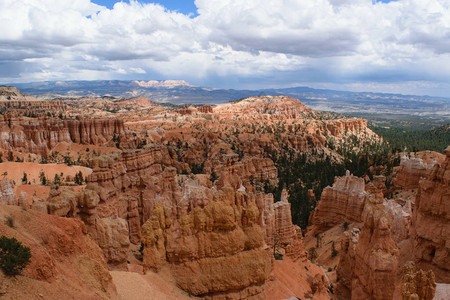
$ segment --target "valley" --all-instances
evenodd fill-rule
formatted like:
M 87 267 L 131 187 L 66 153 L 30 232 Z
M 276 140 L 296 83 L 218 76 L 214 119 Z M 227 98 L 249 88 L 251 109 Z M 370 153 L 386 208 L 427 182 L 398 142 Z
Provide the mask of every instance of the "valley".
M 10 222 L 0 222 L 0 234 L 16 238 L 31 249 L 31 262 L 21 276 L 11 278 L 0 272 L 0 295 L 6 299 L 61 299 L 61 295 L 94 299 L 290 299 L 444 299 L 450 294 L 450 250 L 448 236 L 450 229 L 450 140 L 445 99 L 421 97 L 405 110 L 399 108 L 408 96 L 376 95 L 371 109 L 354 94 L 354 100 L 339 108 L 339 97 L 324 106 L 310 96 L 318 91 L 288 89 L 260 95 L 230 92 L 224 102 L 217 91 L 202 91 L 184 82 L 99 82 L 62 84 L 34 85 L 24 90 L 40 97 L 31 96 L 13 87 L 0 87 L 0 157 L 0 217 Z M 197 105 L 176 105 L 181 92 L 198 95 L 207 94 L 203 101 L 188 97 Z M 391 100 L 390 116 L 382 117 L 376 105 Z M 136 92 L 136 89 L 171 94 L 166 98 Z M 420 116 L 400 117 L 420 109 L 424 112 Z M 74 94 L 72 84 L 85 85 Z M 323 90 L 321 94 L 337 93 Z M 350 104 L 356 112 L 347 109 Z

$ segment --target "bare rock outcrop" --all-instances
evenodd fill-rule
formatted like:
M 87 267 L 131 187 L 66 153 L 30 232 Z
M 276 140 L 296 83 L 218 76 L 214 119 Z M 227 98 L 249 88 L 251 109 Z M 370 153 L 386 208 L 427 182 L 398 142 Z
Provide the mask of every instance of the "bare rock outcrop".
M 436 290 L 436 286 L 434 273 L 430 270 L 426 272 L 422 270 L 418 270 L 414 262 L 410 261 L 403 266 L 401 272 L 402 276 L 401 281 L 401 285 L 400 287 L 402 296 L 402 300 L 411 300 L 415 299 L 424 300 L 433 300 Z
M 13 181 L 7 178 L 3 178 L 0 182 L 0 202 L 1 204 L 12 205 L 18 205 L 18 200 L 15 194 L 14 190 L 14 186 L 15 186 Z
M 98 244 L 103 251 L 106 260 L 111 268 L 116 269 L 127 270 L 126 261 L 130 244 L 128 234 L 128 227 L 127 223 L 124 219 L 114 216 L 107 218 L 98 218 L 95 225 L 96 231 L 96 240 Z
M 411 156 L 403 155 L 401 158 L 400 166 L 396 177 L 394 180 L 394 185 L 403 189 L 417 189 L 419 185 L 419 181 L 423 178 L 427 177 L 434 165 L 438 163 L 436 160 L 427 163 L 423 161 L 419 153 L 417 154 L 412 154 Z M 442 155 L 442 154 L 437 153 L 438 157 Z M 437 158 L 441 161 L 440 157 Z
M 261 97 L 250 97 L 234 102 L 219 104 L 215 110 L 220 113 L 236 113 L 252 115 L 259 114 L 263 114 L 272 115 L 272 117 L 289 118 L 298 118 L 308 116 L 313 116 L 314 112 L 298 100 L 290 97 L 282 96 L 265 96 Z
M 185 214 L 176 216 L 172 214 L 173 208 L 156 205 L 153 210 L 153 215 L 145 224 L 142 229 L 142 238 L 144 245 L 144 268 L 158 270 L 164 265 L 169 264 L 178 286 L 194 295 L 209 297 L 230 297 L 227 299 L 244 299 L 250 297 L 264 298 L 262 286 L 272 270 L 270 252 L 264 251 L 264 230 L 255 195 L 249 195 L 235 191 L 231 187 L 227 187 L 217 193 L 218 200 L 207 203 L 204 207 L 197 206 Z
M 336 177 L 332 187 L 327 187 L 323 190 L 321 198 L 316 207 L 311 219 L 315 231 L 322 232 L 336 225 L 346 222 L 350 223 L 355 222 L 361 222 L 361 216 L 365 205 L 368 198 L 368 194 L 365 190 L 365 184 L 364 179 L 352 175 L 347 171 L 346 176 L 340 177 Z
M 396 243 L 391 237 L 389 221 L 384 210 L 382 192 L 369 195 L 368 202 L 365 206 L 362 216 L 364 224 L 360 233 L 355 227 L 351 235 L 346 231 L 347 237 L 343 242 L 341 246 L 342 251 L 341 258 L 337 271 L 339 281 L 337 287 L 337 293 L 341 299 L 379 299 L 392 300 L 394 291 L 399 258 L 399 251 Z
M 290 208 L 285 191 L 283 200 L 274 204 L 272 195 L 258 194 L 246 191 L 243 186 L 237 189 L 230 185 L 226 185 L 219 190 L 209 187 L 200 179 L 188 179 L 183 184 L 183 197 L 177 206 L 167 206 L 167 202 L 154 204 L 150 219 L 142 226 L 142 240 L 144 244 L 144 268 L 157 271 L 168 265 L 179 287 L 194 295 L 222 299 L 246 299 L 251 297 L 264 299 L 264 284 L 272 270 L 272 251 L 274 246 L 293 260 L 307 260 L 300 228 L 292 224 Z
M 445 150 L 446 158 L 442 165 L 435 164 L 432 170 L 428 176 L 420 181 L 419 188 L 415 202 L 415 207 L 412 221 L 411 236 L 414 243 L 414 253 L 417 261 L 423 269 L 431 268 L 434 272 L 438 281 L 441 282 L 450 283 L 450 242 L 448 237 L 450 236 L 450 146 Z

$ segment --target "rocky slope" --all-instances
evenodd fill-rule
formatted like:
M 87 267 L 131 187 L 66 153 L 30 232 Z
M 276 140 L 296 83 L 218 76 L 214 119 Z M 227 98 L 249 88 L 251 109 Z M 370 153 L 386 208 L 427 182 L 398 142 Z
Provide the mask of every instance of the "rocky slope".
M 78 220 L 57 217 L 33 211 L 28 211 L 16 206 L 7 206 L 0 203 L 0 219 L 3 220 L 7 217 L 13 221 L 7 224 L 0 221 L 0 234 L 9 237 L 14 237 L 24 245 L 31 248 L 31 263 L 24 271 L 24 276 L 5 277 L 0 270 L 0 290 L 3 299 L 118 299 L 116 290 L 100 249 L 87 233 L 85 225 Z
M 2 113 L 5 112 L 22 115 L 34 115 L 45 114 L 48 112 L 60 113 L 64 113 L 67 109 L 67 105 L 60 100 L 50 101 L 45 101 L 37 99 L 33 97 L 22 94 L 19 90 L 14 87 L 8 86 L 0 86 L 0 110 Z

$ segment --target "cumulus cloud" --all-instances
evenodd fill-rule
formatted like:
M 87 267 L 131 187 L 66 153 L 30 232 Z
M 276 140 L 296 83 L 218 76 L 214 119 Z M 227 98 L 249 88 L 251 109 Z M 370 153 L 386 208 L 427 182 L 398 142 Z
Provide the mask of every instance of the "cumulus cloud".
M 428 82 L 428 88 L 450 79 L 450 2 L 446 0 L 402 0 L 386 3 L 363 0 L 195 0 L 199 15 L 194 17 L 171 11 L 158 4 L 143 4 L 133 0 L 129 3 L 117 2 L 111 10 L 86 0 L 1 0 L 0 5 L 0 65 L 5 67 L 0 73 L 0 81 L 5 82 L 41 80 L 135 78 L 149 76 L 145 79 L 172 78 L 186 79 L 198 84 L 222 85 L 221 81 L 235 85 L 242 81 L 254 85 L 275 83 L 289 85 L 299 82 L 325 82 L 352 85 L 389 82 Z

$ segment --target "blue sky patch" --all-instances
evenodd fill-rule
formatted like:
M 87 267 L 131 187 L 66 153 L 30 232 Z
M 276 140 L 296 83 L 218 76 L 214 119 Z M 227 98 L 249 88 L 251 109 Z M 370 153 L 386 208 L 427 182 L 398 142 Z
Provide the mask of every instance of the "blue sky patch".
M 173 11 L 177 11 L 186 15 L 192 14 L 192 16 L 197 16 L 197 8 L 194 3 L 194 0 L 140 0 L 137 2 L 144 3 L 157 3 L 162 5 L 169 10 Z M 125 2 L 129 3 L 128 0 L 123 1 L 111 0 L 91 0 L 93 3 L 104 6 L 110 9 L 112 9 L 115 3 L 120 2 Z

